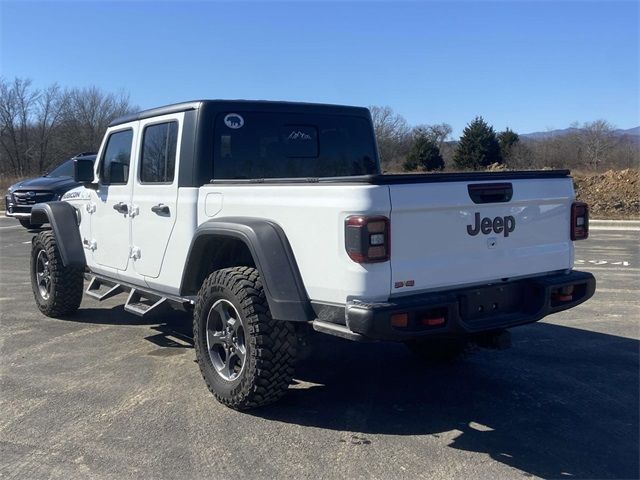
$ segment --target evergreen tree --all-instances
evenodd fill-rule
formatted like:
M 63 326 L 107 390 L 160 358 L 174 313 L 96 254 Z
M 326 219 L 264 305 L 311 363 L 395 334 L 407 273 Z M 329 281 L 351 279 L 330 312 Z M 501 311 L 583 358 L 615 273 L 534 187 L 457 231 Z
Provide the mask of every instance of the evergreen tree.
M 425 171 L 440 170 L 444 168 L 444 162 L 437 145 L 434 140 L 429 137 L 423 130 L 416 130 L 411 148 L 403 165 L 405 170 L 414 170 L 419 169 Z
M 498 133 L 497 138 L 500 146 L 501 156 L 505 159 L 509 159 L 512 148 L 519 142 L 519 135 L 511 130 L 507 127 L 505 131 Z
M 494 129 L 484 121 L 482 117 L 476 117 L 471 123 L 466 126 L 460 139 L 454 155 L 454 161 L 456 166 L 461 169 L 482 169 L 494 163 L 501 163 L 502 159 L 500 151 L 500 147 Z

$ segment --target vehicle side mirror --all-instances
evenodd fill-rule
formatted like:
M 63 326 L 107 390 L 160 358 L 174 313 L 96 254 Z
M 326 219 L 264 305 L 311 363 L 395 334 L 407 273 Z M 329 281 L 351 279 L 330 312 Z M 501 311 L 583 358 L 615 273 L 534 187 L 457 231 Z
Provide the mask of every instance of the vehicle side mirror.
M 94 171 L 94 164 L 92 160 L 84 159 L 74 159 L 74 180 L 85 185 L 85 187 L 90 188 L 95 185 L 94 180 L 95 180 Z

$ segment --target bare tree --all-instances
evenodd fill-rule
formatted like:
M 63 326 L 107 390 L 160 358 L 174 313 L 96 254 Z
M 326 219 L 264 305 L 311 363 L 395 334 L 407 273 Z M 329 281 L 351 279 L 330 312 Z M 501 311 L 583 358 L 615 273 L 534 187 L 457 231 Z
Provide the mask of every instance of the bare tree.
M 584 123 L 582 131 L 582 138 L 587 162 L 596 170 L 601 162 L 605 161 L 608 154 L 615 144 L 615 139 L 613 133 L 613 126 L 605 120 L 601 119 L 592 122 Z
M 540 168 L 545 167 L 600 171 L 608 169 L 620 169 L 637 167 L 640 163 L 640 141 L 637 136 L 616 134 L 611 125 L 603 119 L 583 124 L 573 123 L 570 128 L 558 133 L 537 139 L 522 139 L 521 143 L 525 149 L 526 155 L 522 155 L 523 151 L 517 153 L 521 156 L 517 160 L 518 167 L 531 168 Z
M 105 93 L 96 87 L 91 87 L 80 89 L 72 89 L 69 94 L 69 106 L 66 120 L 75 132 L 75 142 L 81 150 L 94 150 L 98 148 L 104 132 L 111 121 L 132 111 L 129 96 L 125 92 L 111 93 Z
M 413 128 L 414 133 L 421 133 L 423 134 L 438 146 L 439 150 L 442 151 L 444 144 L 448 139 L 452 132 L 452 128 L 449 124 L 445 123 L 439 123 L 441 124 L 423 125 L 419 125 Z
M 509 168 L 520 169 L 530 169 L 535 167 L 538 168 L 544 167 L 544 165 L 535 165 L 532 150 L 529 145 L 520 141 L 510 147 L 508 154 L 507 164 Z
M 533 140 L 523 140 L 519 143 L 524 143 L 526 155 L 520 155 L 520 159 L 516 162 L 519 167 L 528 168 L 584 168 L 584 157 L 580 126 L 577 122 L 573 122 L 566 131 L 559 134 L 552 134 L 550 128 L 548 135 L 542 138 Z M 528 160 L 529 164 L 521 163 Z
M 395 113 L 391 107 L 385 106 L 369 106 L 371 113 L 380 155 L 381 162 L 385 168 L 395 165 L 399 166 L 404 157 L 407 153 L 411 144 L 411 130 L 405 119 L 400 115 Z
M 12 81 L 0 78 L 0 174 L 21 177 L 31 174 L 40 174 L 53 165 L 81 151 L 96 150 L 109 123 L 114 119 L 132 111 L 128 95 L 123 92 L 115 93 L 105 93 L 95 87 L 68 91 L 55 84 L 43 89 L 33 88 L 30 80 L 17 78 Z
M 42 172 L 50 166 L 51 158 L 51 146 L 54 137 L 59 131 L 65 112 L 68 107 L 69 96 L 67 92 L 62 90 L 57 84 L 53 84 L 40 93 L 38 97 L 34 122 L 34 129 L 37 136 L 38 153 L 36 166 L 38 172 Z
M 14 175 L 23 175 L 29 171 L 29 160 L 32 153 L 32 146 L 30 142 L 30 117 L 39 93 L 31 89 L 31 80 L 17 78 L 11 83 L 0 78 L 0 145 L 2 149 L 2 156 L 6 158 Z
M 633 168 L 638 168 L 640 165 L 640 140 L 636 137 L 624 135 L 617 140 L 615 146 L 608 155 L 609 159 L 607 163 L 607 168 L 616 168 L 620 169 Z

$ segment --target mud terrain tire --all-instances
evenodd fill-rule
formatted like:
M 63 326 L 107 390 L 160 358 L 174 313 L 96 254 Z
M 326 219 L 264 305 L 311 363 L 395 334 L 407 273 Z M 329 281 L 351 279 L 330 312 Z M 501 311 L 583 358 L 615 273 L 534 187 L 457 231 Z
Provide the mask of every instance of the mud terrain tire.
M 218 401 L 227 406 L 239 410 L 247 410 L 275 402 L 285 394 L 293 376 L 296 356 L 296 334 L 292 323 L 272 319 L 259 274 L 255 268 L 245 267 L 233 267 L 215 271 L 204 281 L 198 294 L 194 312 L 193 326 L 196 355 L 201 372 L 208 387 Z
M 67 267 L 63 264 L 54 234 L 50 231 L 45 231 L 38 234 L 34 237 L 32 245 L 30 274 L 33 293 L 39 310 L 48 317 L 59 318 L 69 316 L 77 311 L 81 303 L 83 292 L 83 269 L 76 267 Z

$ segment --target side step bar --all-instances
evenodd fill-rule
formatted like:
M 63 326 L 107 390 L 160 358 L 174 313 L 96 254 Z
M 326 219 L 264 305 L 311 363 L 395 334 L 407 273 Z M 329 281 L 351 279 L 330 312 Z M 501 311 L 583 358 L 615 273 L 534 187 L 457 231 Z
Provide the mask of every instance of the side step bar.
M 99 275 L 90 275 L 90 280 L 85 293 L 89 296 L 99 301 L 103 301 L 122 293 L 129 293 L 124 306 L 124 310 L 135 315 L 147 318 L 157 313 L 162 313 L 170 310 L 173 306 L 177 306 L 186 309 L 194 304 L 194 300 L 190 298 L 167 296 L 160 293 L 123 282 L 119 282 Z
M 124 310 L 140 317 L 148 317 L 154 313 L 166 312 L 169 308 L 167 297 L 157 297 L 154 295 L 144 294 L 146 293 L 136 289 L 131 289 L 124 307 Z
M 122 285 L 118 283 L 113 284 L 109 284 L 102 282 L 96 277 L 92 277 L 85 293 L 89 296 L 99 301 L 103 301 L 124 292 Z

